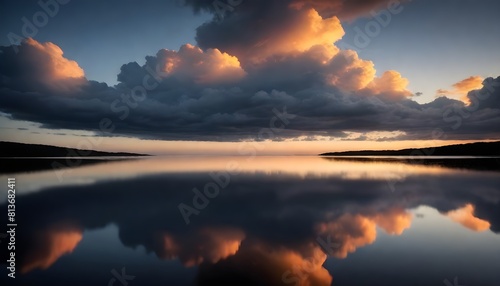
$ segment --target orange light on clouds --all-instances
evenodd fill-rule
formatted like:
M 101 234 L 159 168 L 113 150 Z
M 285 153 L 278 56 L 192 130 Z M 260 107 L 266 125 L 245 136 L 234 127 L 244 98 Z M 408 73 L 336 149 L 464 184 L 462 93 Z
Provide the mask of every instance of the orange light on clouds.
M 83 69 L 79 67 L 78 62 L 64 58 L 62 49 L 58 46 L 50 42 L 45 43 L 41 43 L 31 38 L 27 38 L 25 41 L 25 44 L 30 46 L 46 56 L 47 60 L 46 67 L 49 72 L 50 76 L 55 80 L 59 79 L 74 78 L 81 78 L 85 76 Z
M 412 215 L 402 209 L 395 208 L 390 210 L 387 212 L 376 215 L 374 219 L 377 225 L 381 228 L 387 233 L 391 235 L 401 235 L 405 230 L 410 228 L 412 220 Z
M 374 80 L 376 73 L 373 62 L 361 59 L 355 51 L 349 50 L 342 50 L 337 57 L 331 59 L 330 65 L 332 70 L 327 71 L 327 78 L 329 83 L 334 86 L 337 86 L 342 89 L 348 91 L 357 91 L 365 88 L 368 84 Z
M 392 70 L 386 72 L 380 77 L 375 79 L 368 85 L 367 89 L 373 94 L 383 95 L 385 98 L 398 99 L 408 97 L 410 97 L 412 94 L 407 88 L 409 81 L 408 79 L 402 77 L 402 76 L 399 72 Z
M 21 273 L 27 273 L 35 269 L 47 269 L 52 265 L 62 256 L 66 254 L 72 253 L 82 238 L 82 230 L 76 228 L 63 226 L 65 227 L 56 227 L 43 231 L 40 235 L 36 237 L 35 248 L 28 250 L 25 264 L 21 266 Z
M 474 212 L 475 208 L 472 204 L 466 204 L 465 206 L 456 210 L 448 212 L 446 215 L 454 221 L 459 223 L 465 227 L 469 229 L 474 231 L 481 232 L 489 229 L 491 224 L 487 221 L 478 218 L 474 216 Z
M 325 286 L 330 285 L 333 279 L 330 273 L 323 266 L 323 265 L 327 258 L 326 254 L 318 247 L 309 247 L 308 253 L 304 254 L 290 250 L 267 251 L 264 247 L 256 250 L 280 271 L 276 271 L 276 276 L 282 278 L 281 283 L 286 282 L 290 283 L 294 278 L 295 285 L 300 285 L 305 286 L 310 285 Z
M 157 55 L 159 59 L 162 72 L 165 76 L 174 76 L 182 80 L 192 80 L 198 84 L 209 84 L 231 82 L 240 79 L 247 74 L 241 67 L 238 58 L 222 52 L 217 49 L 207 49 L 205 52 L 198 47 L 188 44 L 181 46 L 180 51 L 160 50 Z
M 243 51 L 232 51 L 236 55 L 243 61 L 248 61 L 252 63 L 261 63 L 276 55 L 297 55 L 303 53 L 316 46 L 322 46 L 333 47 L 333 43 L 341 39 L 345 33 L 339 19 L 335 17 L 324 19 L 313 9 L 297 11 L 297 15 L 292 22 L 287 23 L 286 28 L 282 27 L 282 29 L 271 31 L 266 35 L 250 49 Z M 326 48 L 330 53 L 330 57 L 339 50 L 337 49 Z
M 355 252 L 357 248 L 374 243 L 377 236 L 377 226 L 381 228 L 387 233 L 391 235 L 400 235 L 411 226 L 412 216 L 403 209 L 396 208 L 371 215 L 353 214 L 348 213 L 341 216 L 341 217 L 330 222 L 319 224 L 317 227 L 319 234 L 324 237 L 329 236 L 333 242 L 337 242 L 338 246 L 334 251 L 334 255 L 339 258 L 346 258 L 349 253 Z
M 178 259 L 186 266 L 190 267 L 198 265 L 204 262 L 216 263 L 221 260 L 233 255 L 237 252 L 245 235 L 242 231 L 234 229 L 224 228 L 204 228 L 193 234 L 188 237 L 177 237 L 167 233 L 160 234 L 160 239 L 161 243 L 155 251 L 158 256 L 163 259 Z
M 436 92 L 437 96 L 447 96 L 455 99 L 460 100 L 467 104 L 470 104 L 470 101 L 467 95 L 470 91 L 475 90 L 482 88 L 484 79 L 479 76 L 471 76 L 467 78 L 452 85 L 453 89 L 452 90 L 440 89 Z

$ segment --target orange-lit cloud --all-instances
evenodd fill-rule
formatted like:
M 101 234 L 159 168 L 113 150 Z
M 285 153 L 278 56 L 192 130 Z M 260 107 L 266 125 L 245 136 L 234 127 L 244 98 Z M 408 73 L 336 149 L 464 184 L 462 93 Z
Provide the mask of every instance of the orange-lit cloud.
M 295 11 L 286 22 L 277 24 L 268 31 L 261 34 L 256 39 L 251 48 L 245 47 L 229 47 L 228 51 L 239 58 L 244 64 L 254 67 L 255 72 L 259 72 L 259 65 L 267 66 L 282 62 L 293 62 L 298 57 L 303 56 L 303 61 L 299 63 L 303 70 L 292 72 L 301 73 L 308 69 L 315 70 L 324 77 L 327 84 L 337 87 L 345 91 L 360 91 L 367 95 L 375 95 L 390 99 L 399 99 L 411 96 L 411 92 L 406 89 L 409 81 L 396 71 L 387 71 L 380 78 L 376 78 L 376 72 L 373 62 L 361 59 L 354 50 L 340 50 L 334 43 L 341 39 L 345 33 L 339 19 L 335 16 L 327 18 L 322 17 L 314 8 L 303 8 L 303 5 L 292 5 Z M 290 70 L 282 70 L 286 73 Z
M 366 89 L 369 93 L 378 95 L 383 98 L 390 99 L 399 99 L 413 96 L 412 94 L 407 88 L 409 83 L 408 79 L 402 77 L 402 76 L 399 72 L 392 70 L 387 71 L 380 77 L 373 79 L 373 81 L 369 83 Z
M 77 63 L 64 57 L 62 49 L 51 42 L 41 43 L 31 38 L 26 38 L 20 45 L 18 49 L 20 51 L 11 60 L 17 62 L 18 68 L 22 69 L 23 79 L 27 84 L 32 83 L 36 83 L 41 86 L 47 87 L 52 89 L 65 91 L 75 86 L 81 85 L 86 82 L 84 70 Z
M 384 72 L 381 77 L 376 77 L 376 70 L 373 62 L 359 58 L 357 52 L 350 50 L 341 50 L 332 43 L 337 40 L 326 43 L 318 43 L 305 52 L 311 59 L 323 65 L 322 68 L 324 75 L 327 84 L 337 87 L 345 91 L 358 91 L 362 94 L 367 95 L 376 96 L 387 99 L 396 100 L 412 96 L 412 94 L 407 88 L 409 80 L 403 77 L 399 72 L 392 70 Z
M 383 229 L 387 233 L 391 235 L 400 235 L 407 229 L 411 226 L 412 219 L 412 215 L 409 213 L 404 211 L 403 209 L 395 208 L 383 213 L 376 215 L 373 219 L 377 226 Z
M 185 266 L 193 266 L 198 265 L 203 262 L 215 263 L 230 256 L 235 254 L 238 250 L 242 241 L 245 236 L 243 232 L 239 230 L 223 228 L 207 228 L 198 231 L 198 232 L 187 237 L 179 237 L 166 233 L 160 235 L 160 244 L 156 252 L 159 257 L 163 259 L 173 259 L 178 258 Z
M 472 204 L 466 204 L 465 206 L 459 209 L 452 211 L 448 212 L 446 215 L 454 221 L 459 223 L 465 227 L 471 230 L 481 232 L 489 229 L 491 224 L 487 221 L 478 218 L 474 216 L 474 212 L 475 208 Z
M 371 61 L 361 59 L 356 51 L 339 49 L 335 44 L 345 35 L 339 18 L 326 13 L 328 4 L 347 12 L 344 5 L 353 5 L 354 12 L 360 7 L 376 7 L 384 1 L 369 1 L 376 4 L 364 6 L 360 1 L 296 1 L 295 5 L 290 6 L 291 1 L 271 1 L 248 1 L 226 20 L 219 23 L 209 21 L 197 28 L 197 46 L 183 45 L 179 51 L 161 50 L 154 56 L 147 56 L 144 66 L 134 62 L 123 65 L 118 76 L 119 84 L 112 87 L 93 81 L 86 81 L 83 72 L 76 63 L 64 58 L 60 49 L 51 43 L 41 44 L 33 40 L 24 41 L 17 56 L 11 47 L 0 47 L 0 75 L 3 83 L 0 96 L 0 110 L 15 119 L 36 122 L 50 129 L 96 130 L 96 123 L 111 116 L 118 136 L 165 140 L 235 142 L 248 139 L 261 140 L 259 130 L 266 128 L 275 115 L 272 110 L 286 107 L 288 114 L 300 115 L 269 139 L 274 141 L 295 140 L 307 141 L 348 139 L 348 134 L 363 134 L 366 140 L 371 131 L 399 134 L 396 138 L 373 138 L 373 140 L 412 140 L 429 138 L 426 126 L 443 122 L 444 112 L 458 113 L 455 100 L 439 98 L 430 103 L 422 104 L 409 100 L 408 80 L 397 71 L 377 72 Z M 448 140 L 484 140 L 498 137 L 499 98 L 492 88 L 500 82 L 500 78 L 490 80 L 483 90 L 485 96 L 477 110 L 461 127 L 446 133 Z M 454 85 L 460 93 L 475 87 L 480 78 L 474 77 Z M 130 98 L 130 93 L 141 90 L 143 84 L 143 96 Z M 197 5 L 212 12 L 205 4 L 195 1 Z M 74 92 L 75 82 L 87 84 L 80 87 Z M 447 119 L 453 120 L 458 117 L 446 113 Z
M 322 251 L 318 245 L 309 245 L 304 253 L 286 249 L 269 249 L 260 245 L 253 245 L 252 251 L 261 257 L 274 269 L 276 278 L 281 278 L 281 283 L 288 284 L 293 282 L 297 285 L 310 286 L 314 285 L 321 286 L 331 285 L 332 277 L 328 271 L 323 267 L 323 263 L 326 261 L 327 255 Z
M 58 226 L 42 231 L 35 239 L 37 240 L 33 249 L 29 249 L 26 253 L 25 263 L 21 267 L 21 272 L 26 273 L 36 269 L 47 269 L 53 264 L 62 256 L 66 254 L 72 253 L 82 238 L 82 230 L 76 227 L 64 225 L 65 226 Z
M 217 269 L 232 268 L 247 273 L 252 276 L 252 280 L 261 281 L 265 285 L 291 284 L 298 285 L 313 285 L 322 286 L 331 285 L 333 278 L 323 265 L 327 258 L 322 246 L 315 241 L 307 242 L 298 245 L 294 245 L 293 249 L 283 246 L 274 246 L 268 242 L 251 238 L 244 241 L 236 253 L 227 257 L 227 259 L 219 262 L 226 267 L 207 266 L 208 271 L 202 271 L 201 280 L 206 279 L 205 275 L 209 277 Z M 341 246 L 336 250 L 335 257 L 345 258 L 350 252 L 354 252 L 358 247 L 373 243 L 376 239 L 377 225 L 388 233 L 394 235 L 399 235 L 411 225 L 411 215 L 398 207 L 381 213 L 372 215 L 346 214 L 330 222 L 318 225 L 317 229 L 320 236 L 328 234 L 332 237 L 332 241 L 337 242 Z M 191 246 L 191 250 L 200 248 Z M 223 275 L 219 273 L 213 277 Z M 259 263 L 251 263 L 256 260 Z
M 160 71 L 167 76 L 174 76 L 182 80 L 192 80 L 198 84 L 213 84 L 231 82 L 240 79 L 246 75 L 245 71 L 241 67 L 238 58 L 221 52 L 217 49 L 208 49 L 204 51 L 197 47 L 187 44 L 181 47 L 178 52 L 164 49 L 159 51 L 157 55 L 160 66 Z
M 263 61 L 273 56 L 302 53 L 318 45 L 323 45 L 332 46 L 332 44 L 342 38 L 345 33 L 338 18 L 335 17 L 324 19 L 313 9 L 298 12 L 296 18 L 285 27 L 277 31 L 265 35 L 249 49 L 245 51 L 235 51 L 236 54 L 239 54 L 249 61 L 254 63 Z
M 28 38 L 22 43 L 28 46 L 37 51 L 39 54 L 44 56 L 46 61 L 45 66 L 41 66 L 40 68 L 44 68 L 48 75 L 55 79 L 80 78 L 85 76 L 83 69 L 80 68 L 77 62 L 67 59 L 63 57 L 63 51 L 56 45 L 50 42 L 41 43 L 31 38 Z M 19 52 L 23 52 L 23 47 L 21 47 Z M 29 60 L 37 60 L 33 58 Z M 38 61 L 37 64 L 41 64 Z
M 370 82 L 374 80 L 376 72 L 373 62 L 360 59 L 355 51 L 350 50 L 341 51 L 336 57 L 332 58 L 327 71 L 327 81 L 332 85 L 347 91 L 356 91 L 365 88 Z
M 325 251 L 319 243 L 313 239 L 296 244 L 291 247 L 283 245 L 275 245 L 271 242 L 254 237 L 248 237 L 241 229 L 217 228 L 205 228 L 183 235 L 175 235 L 171 233 L 161 233 L 158 237 L 159 243 L 154 251 L 161 259 L 178 259 L 186 266 L 197 266 L 209 268 L 211 273 L 226 267 L 217 265 L 230 265 L 231 269 L 240 269 L 248 275 L 257 275 L 259 281 L 264 281 L 273 285 L 284 282 L 299 285 L 331 285 L 332 277 L 323 265 L 327 258 Z M 339 244 L 339 248 L 334 250 L 334 255 L 339 258 L 344 258 L 358 248 L 373 243 L 377 236 L 377 226 L 392 235 L 401 235 L 405 229 L 409 228 L 411 223 L 411 215 L 401 208 L 393 208 L 380 213 L 366 214 L 345 214 L 326 223 L 321 223 L 316 226 L 317 232 L 314 237 L 331 237 L 333 241 Z M 207 274 L 202 270 L 200 276 L 202 281 Z M 251 261 L 260 261 L 256 264 L 252 264 Z
M 480 89 L 483 85 L 484 78 L 477 76 L 472 76 L 467 78 L 452 85 L 453 89 L 452 90 L 440 89 L 436 92 L 437 96 L 446 96 L 460 100 L 468 104 L 471 103 L 467 96 L 470 91 Z
M 336 257 L 341 258 L 346 258 L 349 253 L 355 252 L 357 248 L 374 243 L 377 236 L 377 226 L 381 228 L 390 235 L 401 235 L 405 229 L 410 228 L 412 216 L 401 208 L 393 209 L 377 214 L 372 215 L 350 214 L 344 214 L 341 217 L 330 222 L 318 224 L 317 228 L 319 235 L 323 237 L 330 237 L 331 241 L 338 244 L 338 248 L 332 249 Z
M 291 249 L 283 247 L 277 247 L 265 242 L 258 240 L 245 241 L 245 243 L 236 254 L 214 265 L 204 264 L 200 266 L 200 273 L 198 276 L 199 281 L 210 281 L 209 285 L 219 285 L 217 280 L 230 274 L 234 276 L 237 272 L 236 281 L 232 283 L 237 286 L 239 277 L 242 283 L 250 281 L 253 281 L 255 285 L 290 285 L 313 286 L 324 286 L 331 285 L 332 281 L 332 277 L 328 271 L 322 266 L 327 257 L 316 243 L 303 245 L 301 250 Z M 203 282 L 199 285 L 205 285 Z

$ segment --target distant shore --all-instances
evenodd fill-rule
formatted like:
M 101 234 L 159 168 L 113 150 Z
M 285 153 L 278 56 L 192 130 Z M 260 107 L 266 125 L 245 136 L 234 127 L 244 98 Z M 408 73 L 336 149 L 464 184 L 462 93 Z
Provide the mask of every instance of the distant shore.
M 488 157 L 486 156 L 496 157 L 500 156 L 500 141 L 494 142 L 479 142 L 475 143 L 451 145 L 438 147 L 418 148 L 395 150 L 368 150 L 356 151 L 334 152 L 323 153 L 318 156 L 410 156 L 414 157 L 433 156 L 479 156 Z
M 12 142 L 0 142 L 0 157 L 6 158 L 27 157 L 33 158 L 40 157 L 90 157 L 102 157 L 106 156 L 111 157 L 119 157 L 142 156 L 149 156 L 151 155 L 120 152 L 107 152 L 91 150 L 59 147 L 55 146 L 32 144 L 28 144 Z

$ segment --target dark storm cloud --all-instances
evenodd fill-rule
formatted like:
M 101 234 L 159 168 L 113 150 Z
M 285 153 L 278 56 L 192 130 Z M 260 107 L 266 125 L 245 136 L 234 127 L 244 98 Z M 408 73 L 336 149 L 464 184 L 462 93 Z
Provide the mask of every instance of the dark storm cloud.
M 471 110 L 482 109 L 500 109 L 500 77 L 495 79 L 489 78 L 483 82 L 483 86 L 480 90 L 476 90 L 469 92 L 467 96 L 471 103 L 471 106 L 467 109 Z
M 223 1 L 185 0 L 186 5 L 192 6 L 195 11 L 205 10 L 214 14 L 214 20 L 204 24 L 197 29 L 196 41 L 201 48 L 217 48 L 235 55 L 244 59 L 255 50 L 261 49 L 263 44 L 275 38 L 292 30 L 291 27 L 300 23 L 303 27 L 309 24 L 303 22 L 303 16 L 308 17 L 308 11 L 314 11 L 324 18 L 339 18 L 340 20 L 353 19 L 364 16 L 369 16 L 371 12 L 399 6 L 404 1 L 386 0 L 371 0 L 367 1 L 361 0 L 348 1 L 344 0 L 288 0 L 268 1 L 264 0 L 246 1 Z M 228 4 L 215 5 L 216 2 Z M 238 4 L 231 8 L 231 3 Z
M 319 11 L 322 16 L 326 17 L 337 16 L 342 19 L 351 20 L 361 17 L 370 15 L 370 13 L 395 5 L 408 1 L 406 0 L 296 0 L 292 1 L 297 5 L 306 5 Z
M 10 46 L 0 48 L 0 111 L 11 114 L 14 119 L 27 120 L 41 123 L 43 127 L 59 129 L 97 130 L 104 117 L 110 119 L 115 127 L 109 135 L 135 136 L 141 138 L 226 141 L 257 138 L 262 128 L 268 128 L 273 117 L 286 112 L 294 115 L 282 131 L 276 132 L 275 140 L 293 137 L 315 135 L 345 137 L 344 131 L 364 132 L 377 131 L 406 131 L 399 139 L 431 139 L 433 129 L 442 128 L 450 139 L 474 139 L 493 138 L 498 135 L 500 109 L 498 104 L 500 79 L 489 79 L 479 98 L 479 108 L 467 107 L 461 102 L 441 97 L 430 103 L 422 105 L 404 97 L 406 93 L 384 83 L 383 78 L 374 80 L 371 87 L 356 87 L 357 82 L 366 79 L 366 71 L 371 71 L 370 63 L 359 59 L 351 53 L 334 53 L 331 59 L 328 48 L 318 46 L 298 55 L 283 55 L 279 61 L 267 61 L 247 70 L 243 69 L 235 56 L 211 49 L 204 50 L 188 45 L 184 46 L 178 51 L 160 50 L 157 55 L 147 57 L 145 66 L 141 66 L 134 62 L 122 66 L 117 87 L 110 87 L 103 83 L 86 80 L 77 63 L 66 59 L 58 47 L 49 43 L 44 45 L 32 40 L 22 44 L 17 55 Z M 397 75 L 389 74 L 388 83 L 398 80 Z M 341 80 L 337 84 L 329 84 L 332 76 Z M 278 127 L 283 126 L 279 121 L 274 123 Z
M 187 0 L 183 4 L 197 11 L 207 11 L 215 17 L 197 29 L 197 46 L 184 45 L 177 51 L 161 49 L 155 56 L 147 56 L 144 66 L 134 62 L 123 65 L 117 78 L 120 83 L 113 87 L 86 79 L 83 71 L 76 62 L 66 59 L 58 45 L 28 39 L 19 45 L 17 54 L 11 47 L 0 47 L 0 111 L 10 114 L 15 119 L 37 122 L 43 127 L 55 129 L 98 130 L 97 135 L 112 136 L 127 136 L 152 139 L 183 140 L 236 141 L 247 139 L 267 139 L 280 140 L 299 137 L 314 140 L 315 136 L 348 137 L 348 132 L 401 131 L 401 135 L 393 139 L 484 139 L 497 138 L 500 115 L 497 84 L 490 85 L 492 97 L 481 97 L 482 102 L 479 108 L 467 107 L 463 102 L 441 97 L 428 104 L 419 104 L 411 100 L 412 93 L 407 88 L 409 82 L 396 71 L 387 71 L 378 77 L 373 63 L 360 58 L 355 51 L 341 50 L 333 44 L 345 34 L 339 19 L 351 19 L 368 15 L 371 11 L 388 7 L 390 1 L 381 0 L 359 1 L 286 0 L 280 1 L 221 1 L 227 5 L 222 22 L 220 8 L 213 1 Z M 276 127 L 271 136 L 262 136 L 262 129 Z M 435 138 L 435 128 L 441 128 L 447 136 Z M 108 128 L 104 133 L 100 131 L 103 121 Z M 391 138 L 382 136 L 378 140 L 387 140 Z
M 387 6 L 390 2 L 398 2 L 393 0 L 287 0 L 275 1 L 257 0 L 249 1 L 241 0 L 219 1 L 220 2 L 209 0 L 180 0 L 185 4 L 183 5 L 191 6 L 195 12 L 206 11 L 213 13 L 217 13 L 217 9 L 224 10 L 225 4 L 232 6 L 238 7 L 243 10 L 273 10 L 272 6 L 277 7 L 281 7 L 282 10 L 289 6 L 311 7 L 317 10 L 325 17 L 337 16 L 343 19 L 351 19 L 369 14 L 372 11 L 376 11 Z M 235 9 L 227 8 L 227 11 L 232 11 Z

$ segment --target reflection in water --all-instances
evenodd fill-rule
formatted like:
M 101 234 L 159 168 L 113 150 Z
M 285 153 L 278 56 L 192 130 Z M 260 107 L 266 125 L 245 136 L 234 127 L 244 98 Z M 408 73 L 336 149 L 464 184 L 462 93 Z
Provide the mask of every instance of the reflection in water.
M 201 266 L 197 280 L 198 285 L 308 285 L 323 286 L 330 285 L 332 280 L 331 274 L 322 266 L 327 257 L 318 246 L 313 244 L 303 245 L 295 250 L 284 248 L 279 248 L 273 247 L 261 241 L 250 240 L 245 242 L 236 254 L 217 264 L 205 264 Z
M 359 247 L 372 243 L 376 240 L 377 232 L 377 226 L 381 228 L 387 233 L 393 235 L 401 235 L 405 229 L 410 227 L 412 218 L 410 214 L 399 208 L 385 210 L 376 214 L 355 214 L 345 214 L 336 219 L 324 223 L 320 223 L 318 227 L 318 232 L 321 237 L 329 237 L 339 246 L 333 251 L 333 255 L 339 258 L 346 258 L 348 254 L 353 252 Z
M 346 156 L 339 156 L 321 157 L 327 160 L 335 161 L 358 162 L 379 162 L 402 163 L 412 165 L 439 166 L 448 168 L 487 171 L 500 171 L 500 158 L 496 157 L 462 157 L 444 156 L 440 157 L 438 156 L 416 155 L 414 156 L 388 156 L 384 157 L 372 156 L 365 156 L 367 157 L 359 156 L 352 157 Z
M 169 263 L 177 262 L 184 267 L 196 269 L 196 274 L 190 278 L 195 285 L 329 285 L 338 278 L 347 279 L 343 274 L 353 270 L 338 271 L 327 262 L 337 259 L 348 261 L 351 255 L 368 255 L 367 259 L 376 259 L 360 250 L 378 244 L 380 238 L 388 235 L 401 240 L 416 223 L 411 210 L 421 206 L 428 206 L 461 225 L 448 221 L 453 225 L 490 235 L 500 232 L 500 179 L 496 173 L 446 169 L 435 166 L 411 166 L 403 168 L 397 163 L 327 161 L 320 158 L 257 158 L 246 164 L 246 158 L 157 158 L 134 161 L 115 162 L 74 169 L 72 175 L 85 177 L 86 184 L 70 180 L 60 187 L 50 187 L 50 172 L 29 175 L 46 182 L 33 192 L 27 192 L 17 198 L 18 221 L 28 222 L 18 229 L 18 267 L 24 274 L 18 278 L 47 284 L 51 275 L 40 275 L 52 271 L 80 278 L 76 281 L 70 280 L 73 285 L 107 284 L 110 269 L 134 264 L 126 259 L 103 255 L 99 249 L 105 240 L 97 241 L 82 254 L 78 249 L 86 240 L 85 233 L 117 226 L 119 233 L 119 257 L 133 249 L 151 254 L 158 258 L 158 268 L 142 266 L 139 262 L 134 271 L 148 275 L 137 275 L 136 285 L 152 285 L 179 284 L 181 274 Z M 208 205 L 191 216 L 188 226 L 178 208 L 181 203 L 193 206 L 194 188 L 202 190 L 204 185 L 214 181 L 214 175 L 224 171 L 228 162 L 239 162 L 238 175 L 229 175 L 227 184 L 221 186 L 219 195 L 209 199 Z M 480 276 L 464 277 L 483 285 L 494 285 L 491 273 L 479 264 L 465 266 L 474 268 Z M 79 275 L 89 262 L 102 259 L 102 275 Z M 388 189 L 387 179 L 395 176 L 404 178 L 394 193 Z M 430 283 L 436 279 L 428 273 L 419 273 L 420 282 Z M 432 220 L 427 222 L 425 232 L 436 232 Z M 481 237 L 476 237 L 475 244 L 463 248 L 482 247 Z M 153 279 L 155 271 L 165 273 L 160 280 Z M 147 254 L 137 254 L 136 260 L 147 259 Z M 493 265 L 500 262 L 497 258 L 483 263 Z M 443 277 L 436 277 L 438 285 L 447 274 L 443 268 Z M 332 243 L 326 246 L 318 242 L 318 238 Z M 385 285 L 401 285 L 396 280 Z M 385 263 L 378 256 L 377 263 Z M 454 240 L 451 233 L 446 239 Z M 466 273 L 458 268 L 456 273 Z M 369 286 L 378 283 L 371 280 Z
M 28 248 L 24 250 L 25 257 L 24 260 L 26 261 L 21 267 L 21 273 L 26 273 L 38 268 L 41 269 L 47 269 L 63 255 L 71 253 L 82 239 L 82 230 L 67 224 L 60 224 L 62 225 L 50 227 L 39 232 L 34 236 L 31 244 L 27 244 Z
M 360 162 L 348 160 L 337 161 L 318 157 L 258 157 L 254 158 L 242 157 L 152 157 L 146 159 L 122 161 L 113 160 L 101 162 L 100 164 L 70 169 L 58 169 L 32 173 L 23 173 L 15 175 L 19 182 L 23 184 L 23 188 L 19 189 L 20 193 L 25 194 L 53 187 L 81 185 L 89 185 L 101 181 L 108 181 L 112 179 L 129 179 L 142 176 L 164 174 L 181 174 L 204 173 L 225 171 L 232 166 L 236 166 L 237 170 L 246 174 L 287 174 L 304 178 L 309 177 L 336 177 L 354 180 L 363 179 L 386 180 L 402 180 L 409 176 L 426 175 L 438 175 L 466 173 L 466 171 L 452 170 L 435 166 L 426 166 L 407 164 L 403 162 Z M 0 175 L 0 180 L 6 180 L 7 175 Z M 0 202 L 5 201 L 5 197 L 1 197 Z
M 198 231 L 187 236 L 176 236 L 166 233 L 160 236 L 158 248 L 155 251 L 158 257 L 165 259 L 179 259 L 184 265 L 189 267 L 201 264 L 203 262 L 215 263 L 230 256 L 236 254 L 245 235 L 241 230 L 217 228 L 205 228 Z
M 448 212 L 447 214 L 452 220 L 457 222 L 469 229 L 475 231 L 484 231 L 490 229 L 490 223 L 487 221 L 478 218 L 474 216 L 474 206 L 470 204 L 466 204 L 463 208 Z

